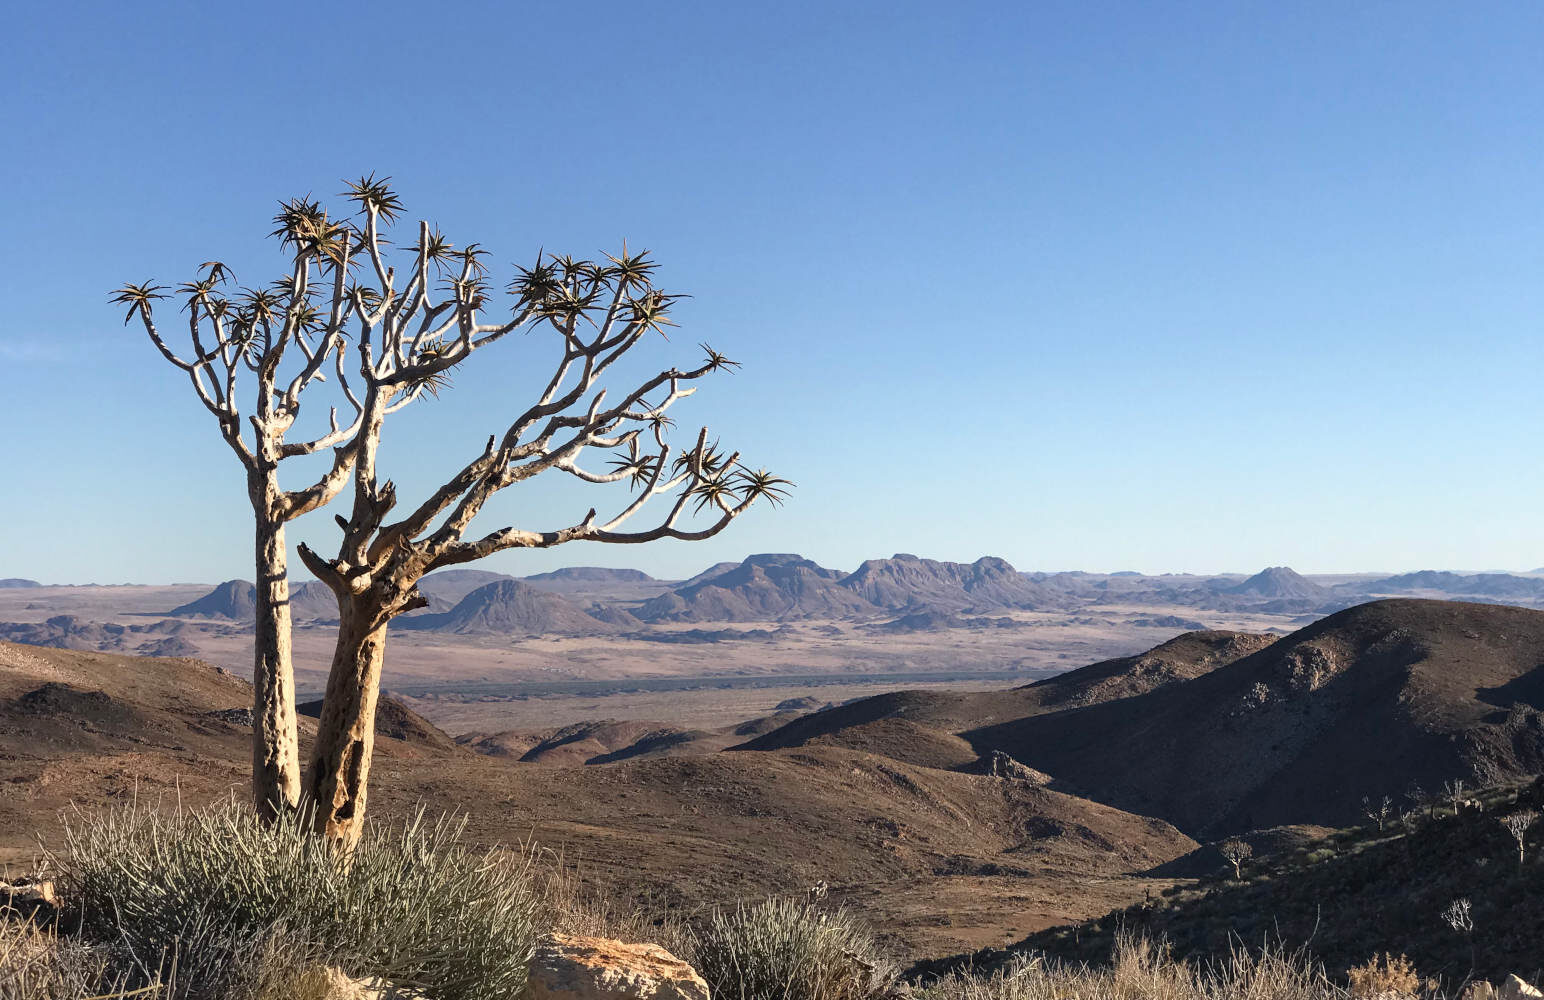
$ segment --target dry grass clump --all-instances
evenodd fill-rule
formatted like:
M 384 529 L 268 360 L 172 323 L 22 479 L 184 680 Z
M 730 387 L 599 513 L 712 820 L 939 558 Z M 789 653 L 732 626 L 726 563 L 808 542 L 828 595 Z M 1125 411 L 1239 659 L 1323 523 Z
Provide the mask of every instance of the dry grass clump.
M 1022 959 L 1015 965 L 985 978 L 956 973 L 937 982 L 920 993 L 925 1000 L 1344 1000 L 1347 994 L 1328 979 L 1322 967 L 1300 954 L 1269 948 L 1256 953 L 1236 949 L 1225 961 L 1198 967 L 1170 959 L 1166 949 L 1148 939 L 1124 933 L 1118 937 L 1110 966 L 1096 968 L 1045 961 L 1039 958 Z
M 31 922 L 19 923 L 0 920 L 0 1000 L 82 1000 L 89 997 L 105 1000 L 123 996 L 127 976 L 113 971 L 109 953 L 105 949 L 58 937 L 51 930 L 39 928 Z
M 1380 957 L 1376 954 L 1364 964 L 1348 970 L 1349 991 L 1353 998 L 1370 998 L 1393 995 L 1402 996 L 1414 996 L 1422 987 L 1421 981 L 1408 957 L 1404 955 L 1394 957 L 1386 953 Z
M 878 995 L 893 977 L 878 956 L 874 941 L 862 924 L 844 910 L 825 911 L 807 902 L 776 898 L 754 905 L 741 904 L 734 909 L 717 911 L 692 934 L 689 958 L 709 986 L 716 1000 L 867 1000 Z
M 63 849 L 54 856 L 68 923 L 86 940 L 111 945 L 118 969 L 137 987 L 164 980 L 167 999 L 287 996 L 307 970 L 321 964 L 338 966 L 355 977 L 381 979 L 420 989 L 436 1000 L 498 1000 L 521 993 L 534 947 L 537 903 L 527 857 L 483 852 L 461 842 L 465 823 L 450 818 L 429 822 L 421 815 L 399 827 L 374 826 L 345 864 L 299 815 L 264 825 L 244 803 L 231 802 L 209 810 L 162 812 L 139 804 L 69 824 Z
M 562 853 L 531 847 L 525 853 L 534 859 L 532 873 L 539 904 L 536 922 L 540 928 L 562 934 L 654 943 L 685 960 L 691 949 L 691 932 L 684 916 L 666 903 L 651 899 L 623 904 L 601 889 L 584 884 L 579 867 L 567 865 Z

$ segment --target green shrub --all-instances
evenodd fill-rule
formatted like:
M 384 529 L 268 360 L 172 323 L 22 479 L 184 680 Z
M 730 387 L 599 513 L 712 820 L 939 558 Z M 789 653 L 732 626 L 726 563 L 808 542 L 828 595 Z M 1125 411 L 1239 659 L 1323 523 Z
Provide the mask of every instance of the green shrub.
M 692 962 L 709 985 L 714 1000 L 863 1000 L 877 994 L 889 979 L 877 957 L 875 943 L 864 927 L 844 910 L 823 911 L 807 903 L 773 899 L 754 905 L 741 904 L 731 911 L 718 911 L 692 936 Z
M 371 828 L 345 865 L 299 815 L 265 826 L 247 805 L 233 802 L 204 811 L 166 813 L 138 805 L 69 824 L 64 849 L 53 858 L 69 914 L 84 939 L 108 943 L 131 956 L 142 981 L 174 979 L 169 996 L 190 998 L 260 996 L 318 963 L 335 964 L 356 977 L 376 977 L 420 989 L 436 1000 L 491 1000 L 520 995 L 534 946 L 536 902 L 526 860 L 477 851 L 462 843 L 465 822 L 447 818 L 427 823 L 422 814 L 397 828 Z

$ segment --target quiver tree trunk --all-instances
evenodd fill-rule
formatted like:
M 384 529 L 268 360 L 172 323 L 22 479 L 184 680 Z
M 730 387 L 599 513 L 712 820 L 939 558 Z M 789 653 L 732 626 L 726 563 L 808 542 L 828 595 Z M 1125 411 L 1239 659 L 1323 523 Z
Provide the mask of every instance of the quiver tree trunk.
M 256 524 L 256 564 L 253 693 L 253 795 L 259 814 L 268 820 L 296 807 L 301 789 L 291 635 L 292 616 L 290 604 L 284 524 L 258 516 Z
M 375 716 L 389 618 L 366 596 L 340 596 L 340 620 L 338 637 L 310 764 L 306 790 L 308 802 L 315 810 L 314 829 L 345 852 L 353 849 L 362 833 L 375 731 Z

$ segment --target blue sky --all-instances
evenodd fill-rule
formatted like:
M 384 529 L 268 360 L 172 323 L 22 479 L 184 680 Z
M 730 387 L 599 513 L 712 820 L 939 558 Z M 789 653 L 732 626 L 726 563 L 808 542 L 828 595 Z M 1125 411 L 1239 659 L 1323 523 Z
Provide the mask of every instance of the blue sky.
M 837 568 L 898 550 L 954 560 L 999 553 L 1023 569 L 1248 571 L 1283 562 L 1306 572 L 1544 565 L 1540 518 L 1541 137 L 1544 7 L 1520 3 L 625 4 L 150 4 L 28 4 L 9 15 L 3 80 L 6 308 L 1 315 L 0 573 L 60 582 L 210 580 L 251 574 L 249 513 L 238 468 L 183 382 L 105 300 L 125 280 L 181 281 L 212 256 L 232 263 L 242 280 L 277 273 L 283 262 L 265 232 L 277 198 L 341 191 L 340 178 L 389 173 L 411 212 L 490 249 L 500 277 L 544 247 L 588 255 L 628 242 L 655 252 L 663 286 L 689 293 L 675 337 L 646 346 L 651 364 L 687 363 L 704 339 L 745 365 L 681 405 L 683 426 L 702 424 L 800 486 L 787 508 L 752 512 L 713 542 L 501 555 L 486 567 L 521 574 L 571 564 L 634 566 L 669 577 L 756 551 L 799 551 Z M 541 361 L 523 340 L 458 376 L 455 390 L 390 427 L 386 470 L 410 497 L 450 470 L 519 402 L 518 375 Z M 551 526 L 594 502 L 571 483 L 506 494 L 487 525 Z M 291 532 L 330 550 L 337 530 L 324 512 Z

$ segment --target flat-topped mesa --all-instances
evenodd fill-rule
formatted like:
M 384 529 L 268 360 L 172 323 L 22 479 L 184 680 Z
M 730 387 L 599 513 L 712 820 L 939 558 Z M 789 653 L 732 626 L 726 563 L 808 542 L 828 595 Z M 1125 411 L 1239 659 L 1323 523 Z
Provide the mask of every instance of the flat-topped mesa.
M 903 553 L 887 559 L 867 560 L 841 584 L 876 606 L 896 610 L 923 607 L 946 611 L 985 610 L 1007 608 L 1030 609 L 1058 606 L 1063 602 L 1059 596 L 1018 573 L 1006 560 L 988 555 L 968 564 L 930 560 Z

